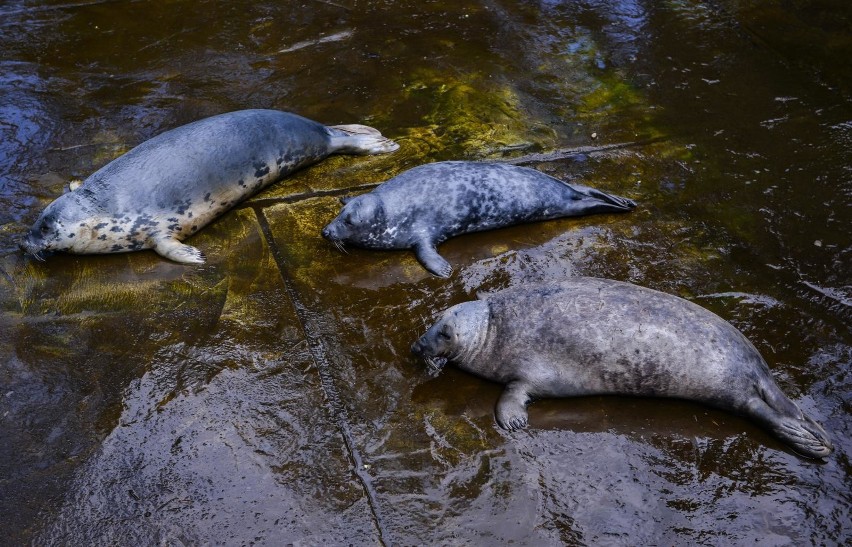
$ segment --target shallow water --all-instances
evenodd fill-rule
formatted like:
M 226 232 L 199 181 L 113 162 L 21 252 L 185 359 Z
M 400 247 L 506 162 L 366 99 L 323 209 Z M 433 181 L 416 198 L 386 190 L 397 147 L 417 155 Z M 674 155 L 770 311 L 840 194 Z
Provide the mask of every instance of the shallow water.
M 762 2 L 352 2 L 261 3 L 112 1 L 6 2 L 0 9 L 0 436 L 0 530 L 9 544 L 318 544 L 566 544 L 842 544 L 850 542 L 852 389 L 852 10 L 842 1 L 781 6 Z M 630 281 L 685 297 L 716 312 L 742 330 L 765 356 L 780 387 L 829 432 L 836 449 L 824 464 L 801 459 L 743 418 L 688 402 L 607 397 L 537 402 L 530 407 L 531 428 L 510 434 L 496 428 L 492 410 L 502 388 L 449 367 L 433 379 L 407 349 L 440 310 L 485 291 L 573 275 L 590 275 Z M 54 256 L 42 264 L 19 254 L 17 239 L 64 186 L 159 132 L 205 116 L 246 107 L 286 109 L 328 124 L 371 124 L 402 145 L 390 156 L 330 158 L 279 183 L 212 224 L 191 240 L 209 259 L 203 267 L 179 266 L 148 252 L 107 256 Z M 634 199 L 641 205 L 631 214 L 560 220 L 455 238 L 440 249 L 457 271 L 449 281 L 430 277 L 407 252 L 336 251 L 318 232 L 339 210 L 337 196 L 427 161 L 459 159 L 508 159 Z

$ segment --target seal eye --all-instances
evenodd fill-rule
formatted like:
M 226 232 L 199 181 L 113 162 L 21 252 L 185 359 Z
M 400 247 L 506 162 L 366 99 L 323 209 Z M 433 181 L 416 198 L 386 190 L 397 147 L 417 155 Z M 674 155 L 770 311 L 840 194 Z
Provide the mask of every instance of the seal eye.
M 442 339 L 443 340 L 448 340 L 451 338 L 449 333 L 445 330 L 442 330 L 438 332 L 438 337 Z
M 46 224 L 42 224 L 40 228 L 40 232 L 43 234 L 47 234 L 50 230 L 50 227 Z

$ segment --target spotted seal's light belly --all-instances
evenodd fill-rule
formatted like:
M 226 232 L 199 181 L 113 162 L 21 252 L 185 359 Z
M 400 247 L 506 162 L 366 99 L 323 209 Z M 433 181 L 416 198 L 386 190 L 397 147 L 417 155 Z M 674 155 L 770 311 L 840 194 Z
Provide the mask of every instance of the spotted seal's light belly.
M 242 200 L 298 169 L 321 160 L 332 154 L 375 154 L 393 152 L 399 147 L 371 127 L 358 125 L 326 126 L 293 114 L 271 110 L 244 110 L 207 118 L 163 133 L 141 144 L 94 173 L 77 188 L 49 204 L 20 245 L 22 249 L 40 259 L 44 252 L 59 251 L 82 254 L 124 252 L 150 248 L 167 258 L 184 263 L 201 263 L 204 259 L 200 251 L 181 242 Z

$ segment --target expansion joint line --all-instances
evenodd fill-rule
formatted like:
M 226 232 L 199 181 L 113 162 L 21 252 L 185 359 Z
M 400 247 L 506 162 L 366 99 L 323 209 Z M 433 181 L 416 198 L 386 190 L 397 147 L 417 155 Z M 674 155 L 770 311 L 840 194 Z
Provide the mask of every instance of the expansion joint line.
M 326 398 L 330 404 L 333 419 L 343 438 L 348 457 L 355 473 L 365 492 L 373 519 L 379 534 L 379 539 L 382 545 L 389 545 L 389 536 L 380 513 L 378 498 L 370 476 L 366 473 L 361 455 L 355 445 L 345 408 L 330 372 L 331 368 L 321 338 L 311 334 L 308 324 L 311 314 L 310 310 L 303 303 L 285 267 L 285 261 L 279 248 L 276 244 L 267 219 L 260 207 L 253 208 L 264 236 L 274 259 L 288 295 L 295 309 L 303 335 L 307 341 L 312 359 L 319 374 L 322 389 Z
M 256 211 L 260 216 L 260 209 L 271 206 L 284 203 L 294 203 L 317 197 L 330 197 L 343 196 L 350 193 L 366 190 L 371 190 L 377 187 L 380 183 L 372 183 L 339 189 L 325 190 L 320 190 L 288 195 L 280 197 L 264 198 L 258 198 L 252 199 L 236 207 L 238 209 L 250 208 Z

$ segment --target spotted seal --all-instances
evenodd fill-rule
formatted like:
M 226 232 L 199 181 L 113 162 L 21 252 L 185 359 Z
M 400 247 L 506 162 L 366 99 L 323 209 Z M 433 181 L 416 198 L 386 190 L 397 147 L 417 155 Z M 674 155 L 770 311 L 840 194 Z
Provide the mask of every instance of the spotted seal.
M 832 452 L 832 445 L 821 426 L 809 418 L 776 386 L 765 360 L 740 331 L 716 315 L 698 305 L 672 295 L 618 281 L 581 277 L 555 283 L 535 284 L 494 293 L 447 309 L 433 326 L 412 346 L 412 352 L 423 357 L 436 372 L 449 360 L 465 371 L 507 385 L 496 406 L 496 419 L 501 427 L 511 430 L 527 426 L 526 404 L 537 398 L 611 394 L 682 398 L 696 401 L 747 416 L 770 431 L 800 454 L 820 459 Z
M 450 161 L 422 165 L 411 169 L 383 183 L 369 193 L 343 200 L 344 206 L 338 216 L 322 230 L 322 235 L 341 249 L 348 244 L 370 249 L 413 249 L 419 262 L 430 272 L 441 277 L 448 277 L 452 272 L 452 266 L 438 254 L 436 246 L 453 236 L 529 222 L 599 213 L 630 211 L 637 205 L 633 201 L 580 185 L 567 183 L 533 169 L 498 163 L 459 161 Z
M 139 145 L 92 174 L 77 188 L 61 196 L 47 206 L 21 243 L 23 250 L 40 259 L 45 251 L 61 251 L 80 254 L 113 253 L 152 249 L 164 257 L 182 263 L 201 263 L 205 260 L 199 249 L 180 243 L 239 202 L 300 168 L 317 162 L 332 154 L 378 154 L 395 151 L 399 146 L 372 128 L 360 125 L 326 126 L 294 114 L 272 110 L 242 110 L 210 117 L 165 132 Z

